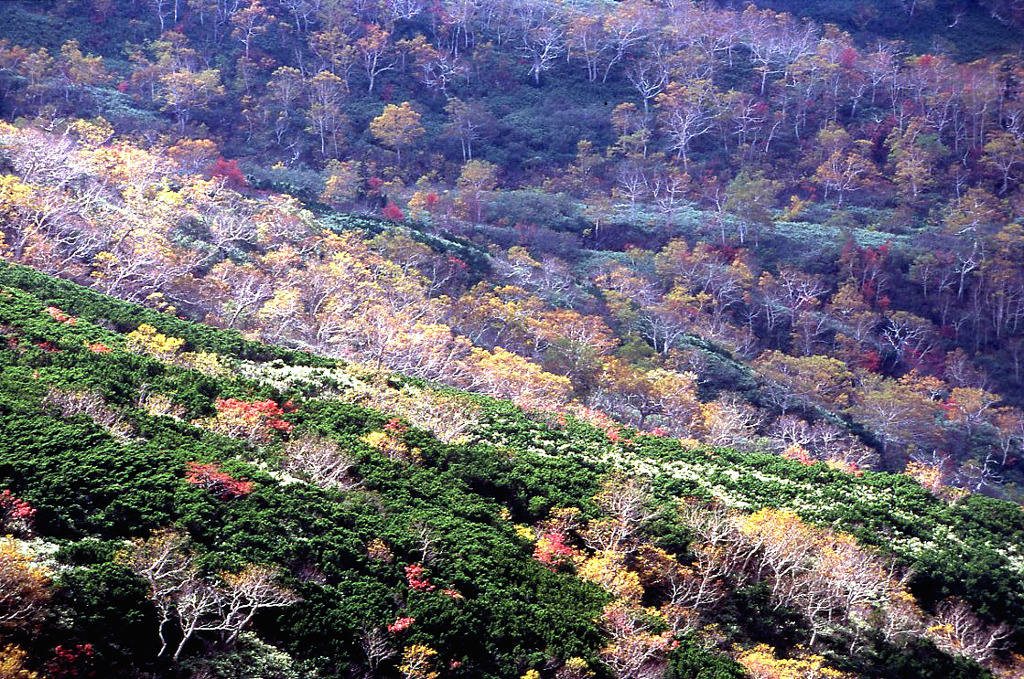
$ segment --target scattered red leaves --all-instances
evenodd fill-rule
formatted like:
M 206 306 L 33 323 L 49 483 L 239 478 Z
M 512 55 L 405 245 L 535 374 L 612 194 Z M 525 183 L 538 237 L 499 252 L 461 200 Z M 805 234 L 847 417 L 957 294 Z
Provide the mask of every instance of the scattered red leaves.
M 384 425 L 383 429 L 396 435 L 402 435 L 408 431 L 408 426 L 401 422 L 400 418 L 392 418 Z
M 239 481 L 223 470 L 215 463 L 203 463 L 191 461 L 186 464 L 188 470 L 185 478 L 186 482 L 203 488 L 209 491 L 220 500 L 226 500 L 245 496 L 251 493 L 254 487 L 253 481 Z
M 52 318 L 61 323 L 71 326 L 75 326 L 77 323 L 77 318 L 68 315 L 57 307 L 49 306 L 44 309 L 44 312 Z
M 65 647 L 59 644 L 54 650 L 54 657 L 46 666 L 47 676 L 53 679 L 91 679 L 97 676 L 94 667 L 94 660 L 95 652 L 92 644 L 77 644 L 72 647 Z
M 817 460 L 813 459 L 804 447 L 795 444 L 788 447 L 783 451 L 782 456 L 783 458 L 800 462 L 802 464 L 809 466 L 816 464 Z
M 405 573 L 409 586 L 414 590 L 427 592 L 432 591 L 436 588 L 429 580 L 425 567 L 420 564 L 413 564 L 405 567 Z
M 395 620 L 395 622 L 387 626 L 388 632 L 392 634 L 399 634 L 405 631 L 415 622 L 415 618 L 411 617 L 400 617 Z
M 240 435 L 251 440 L 265 440 L 270 438 L 270 430 L 288 433 L 292 431 L 294 425 L 281 418 L 287 411 L 271 400 L 249 402 L 234 398 L 216 400 L 217 419 L 224 428 L 239 430 L 228 435 Z
M 9 489 L 5 489 L 0 495 L 0 533 L 9 532 L 20 535 L 26 536 L 32 533 L 34 517 L 37 511 L 29 503 L 14 496 Z

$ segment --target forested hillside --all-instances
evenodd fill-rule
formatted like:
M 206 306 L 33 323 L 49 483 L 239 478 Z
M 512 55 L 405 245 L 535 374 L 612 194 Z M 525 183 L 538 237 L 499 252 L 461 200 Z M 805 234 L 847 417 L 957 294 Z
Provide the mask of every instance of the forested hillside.
M 1024 5 L 1013 0 L 835 0 L 831 2 L 802 2 L 798 0 L 758 0 L 756 6 L 790 13 L 820 23 L 832 23 L 853 34 L 861 46 L 880 40 L 902 40 L 913 52 L 922 53 L 936 50 L 953 55 L 959 60 L 968 61 L 997 52 L 1015 52 L 1019 45 L 1019 34 L 1024 16 Z M 717 1 L 717 5 L 743 9 L 747 3 Z
M 0 478 L 5 589 L 0 590 L 0 676 L 307 676 L 625 678 L 1021 675 L 1024 574 L 1024 192 L 1023 7 L 1015 0 L 710 1 L 400 0 L 49 0 L 0 3 L 0 240 L 4 349 Z
M 1013 674 L 1014 625 L 1024 610 L 1024 515 L 1016 505 L 972 495 L 950 505 L 906 477 L 862 472 L 855 475 L 773 456 L 745 454 L 541 412 L 307 354 L 282 350 L 143 310 L 21 268 L 1 267 L 0 316 L 4 337 L 0 431 L 3 539 L 0 548 L 0 603 L 6 676 L 209 676 L 222 677 L 403 676 L 643 676 L 706 677 L 773 676 L 985 676 L 978 663 Z

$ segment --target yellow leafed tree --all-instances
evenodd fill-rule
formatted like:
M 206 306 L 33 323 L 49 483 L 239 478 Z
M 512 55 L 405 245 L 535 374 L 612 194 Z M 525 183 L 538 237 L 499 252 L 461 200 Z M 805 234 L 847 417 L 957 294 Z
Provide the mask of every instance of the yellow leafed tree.
M 425 130 L 420 123 L 421 115 L 411 107 L 410 102 L 404 102 L 399 105 L 386 105 L 382 113 L 370 122 L 370 131 L 382 144 L 395 150 L 399 166 L 402 161 L 402 150 L 410 147 L 414 144 L 425 134 Z
M 840 671 L 826 665 L 823 656 L 801 653 L 787 659 L 778 659 L 771 648 L 763 643 L 741 653 L 736 660 L 745 667 L 754 679 L 853 679 L 854 675 Z
M 440 674 L 434 669 L 436 660 L 437 652 L 426 645 L 416 644 L 408 647 L 403 651 L 402 662 L 399 669 L 404 679 L 436 679 Z
M 0 630 L 30 630 L 39 620 L 50 598 L 50 579 L 48 571 L 20 549 L 18 541 L 10 537 L 0 539 Z

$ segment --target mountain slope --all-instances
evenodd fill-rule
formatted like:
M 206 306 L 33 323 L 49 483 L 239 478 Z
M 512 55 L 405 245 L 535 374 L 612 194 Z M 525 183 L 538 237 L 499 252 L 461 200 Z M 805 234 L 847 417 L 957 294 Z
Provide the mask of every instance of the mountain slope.
M 956 649 L 927 618 L 943 615 L 941 601 L 955 595 L 970 603 L 979 634 L 1021 617 L 1024 515 L 1013 505 L 972 495 L 951 507 L 905 477 L 869 473 L 860 477 L 780 458 L 698 448 L 604 423 L 600 427 L 337 362 L 240 340 L 238 336 L 135 307 L 6 263 L 0 269 L 0 320 L 6 337 L 0 424 L 0 484 L 35 509 L 32 528 L 7 516 L 5 525 L 48 575 L 36 616 L 4 629 L 8 641 L 30 651 L 29 664 L 71 664 L 119 674 L 221 671 L 242 657 L 254 657 L 283 676 L 340 676 L 372 666 L 380 673 L 413 676 L 411 662 L 453 676 L 514 677 L 527 672 L 614 671 L 642 637 L 650 654 L 638 667 L 650 671 L 666 663 L 679 676 L 699 676 L 697 666 L 728 662 L 699 649 L 719 647 L 745 663 L 780 662 L 756 643 L 770 642 L 797 662 L 812 662 L 796 645 L 812 641 L 834 664 L 868 675 L 901 666 L 907 677 L 941 668 L 949 676 L 977 676 L 930 645 Z M 701 519 L 731 510 L 676 500 L 701 497 L 759 513 L 729 515 L 741 528 L 757 517 L 790 522 L 817 544 L 843 545 L 840 530 L 884 549 L 854 548 L 869 564 L 891 552 L 897 573 L 912 567 L 909 588 L 924 608 L 917 632 L 877 638 L 865 611 L 854 616 L 870 626 L 859 632 L 836 619 L 816 640 L 797 608 L 775 606 L 764 588 L 774 578 L 740 570 L 704 572 Z M 146 584 L 146 552 L 159 542 L 189 562 L 202 586 L 224 593 L 262 566 L 275 574 L 267 591 L 288 592 L 287 605 L 256 605 L 250 631 L 235 620 L 218 632 L 214 609 L 204 612 L 175 665 L 167 658 L 184 637 L 176 622 L 189 616 L 179 596 L 164 631 L 169 650 L 157 658 L 160 600 Z M 689 583 L 700 573 L 720 594 L 672 614 L 667 586 L 652 574 L 653 562 Z M 613 540 L 601 526 L 632 525 L 608 497 L 633 498 L 634 476 L 651 480 L 643 521 Z M 655 627 L 623 632 L 621 614 L 646 604 Z M 848 657 L 841 650 L 851 638 L 874 649 Z M 892 606 L 880 600 L 868 608 L 891 618 Z M 359 402 L 386 407 L 390 413 L 364 408 Z M 974 653 L 988 664 L 1002 656 Z

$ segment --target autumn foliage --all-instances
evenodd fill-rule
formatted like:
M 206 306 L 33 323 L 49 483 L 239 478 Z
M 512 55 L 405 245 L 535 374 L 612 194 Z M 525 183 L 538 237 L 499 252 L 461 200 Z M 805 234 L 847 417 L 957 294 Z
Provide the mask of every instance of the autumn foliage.
M 571 563 L 578 553 L 574 548 L 567 543 L 566 535 L 562 532 L 555 530 L 550 530 L 542 533 L 538 536 L 534 552 L 534 558 L 548 566 L 555 567 Z
M 61 309 L 51 306 L 44 309 L 44 312 L 59 323 L 71 326 L 75 326 L 77 322 L 77 318 L 66 315 Z
M 434 668 L 438 654 L 436 650 L 421 644 L 414 644 L 409 646 L 403 651 L 401 664 L 399 670 L 403 679 L 436 679 L 440 673 Z
M 29 670 L 26 666 L 26 661 L 28 657 L 28 653 L 20 647 L 13 644 L 7 644 L 0 648 L 0 676 L 12 679 L 40 679 L 39 673 Z
M 70 676 L 116 657 L 111 676 L 169 671 L 200 676 L 277 661 L 282 676 L 307 670 L 424 679 L 471 673 L 562 679 L 634 679 L 681 676 L 684 651 L 730 655 L 754 677 L 843 677 L 837 656 L 866 676 L 891 676 L 897 651 L 913 641 L 930 677 L 967 666 L 1010 667 L 1020 642 L 1018 510 L 1024 487 L 1024 120 L 1021 0 L 789 3 L 796 15 L 752 3 L 385 0 L 378 2 L 89 2 L 86 22 L 69 22 L 67 2 L 33 7 L 31 31 L 8 20 L 0 33 L 0 255 L 138 305 L 130 308 L 53 281 L 39 283 L 25 267 L 2 267 L 0 449 L 0 503 L 0 609 L 8 674 Z M 137 599 L 124 624 L 152 623 L 160 650 L 129 668 L 133 633 L 100 648 L 102 606 L 128 592 Z M 800 627 L 782 648 L 770 648 L 737 612 L 753 610 Z M 261 615 L 298 600 L 278 579 L 299 582 L 319 620 Z M 59 574 L 59 607 L 44 621 L 51 561 Z M 271 643 L 238 635 L 279 622 Z M 471 640 L 456 653 L 430 639 Z
M 435 590 L 435 585 L 431 583 L 426 568 L 421 564 L 412 564 L 405 567 L 404 570 L 407 582 L 410 588 L 416 591 L 423 592 L 429 592 Z
M 51 580 L 49 571 L 28 555 L 18 541 L 8 536 L 0 539 L 0 629 L 10 632 L 18 630 L 31 632 L 42 619 L 51 596 L 50 588 Z
M 248 188 L 248 183 L 239 167 L 236 159 L 226 160 L 222 157 L 217 159 L 209 170 L 210 176 L 223 179 L 228 186 L 235 190 L 243 190 Z
M 30 536 L 33 531 L 33 525 L 36 509 L 27 502 L 14 496 L 9 489 L 5 489 L 0 495 L 0 533 L 12 534 L 24 537 Z
M 252 492 L 254 485 L 251 481 L 244 481 L 236 479 L 228 473 L 223 471 L 218 464 L 210 463 L 188 462 L 185 481 L 190 484 L 207 490 L 220 500 L 227 500 L 246 496 Z
M 98 675 L 94 668 L 95 662 L 95 650 L 91 643 L 80 643 L 72 646 L 59 645 L 55 647 L 53 657 L 47 665 L 47 676 L 53 679 L 91 679 Z
M 393 203 L 389 202 L 381 211 L 382 216 L 390 221 L 399 222 L 403 221 L 405 217 L 401 209 Z
M 275 438 L 279 433 L 286 434 L 292 431 L 293 425 L 283 418 L 286 413 L 284 409 L 272 400 L 246 401 L 234 398 L 216 400 L 215 407 L 217 412 L 215 416 L 197 421 L 196 424 L 222 435 L 245 440 L 253 444 L 267 443 Z
M 402 633 L 409 629 L 415 621 L 415 618 L 409 617 L 399 617 L 392 623 L 387 626 L 387 630 L 390 634 L 397 635 Z
M 782 659 L 778 658 L 770 647 L 762 644 L 742 652 L 737 659 L 754 679 L 851 679 L 854 675 L 837 670 L 829 666 L 822 656 L 799 651 L 792 657 Z

